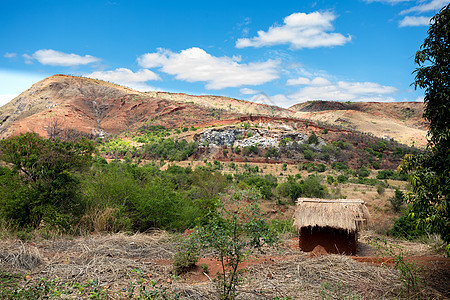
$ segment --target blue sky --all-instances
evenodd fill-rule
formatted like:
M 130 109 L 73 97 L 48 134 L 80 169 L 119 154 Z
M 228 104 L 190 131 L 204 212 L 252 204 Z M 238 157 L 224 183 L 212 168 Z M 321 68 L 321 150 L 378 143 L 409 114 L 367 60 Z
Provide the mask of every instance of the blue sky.
M 144 91 L 149 90 L 220 95 L 287 107 L 308 100 L 369 101 L 421 101 L 424 91 L 416 91 L 410 86 L 413 81 L 414 55 L 425 38 L 430 18 L 450 1 L 436 0 L 423 0 L 279 1 L 158 1 L 118 0 L 102 1 L 0 0 L 0 106 L 39 80 L 57 73 L 87 76 L 117 83 Z

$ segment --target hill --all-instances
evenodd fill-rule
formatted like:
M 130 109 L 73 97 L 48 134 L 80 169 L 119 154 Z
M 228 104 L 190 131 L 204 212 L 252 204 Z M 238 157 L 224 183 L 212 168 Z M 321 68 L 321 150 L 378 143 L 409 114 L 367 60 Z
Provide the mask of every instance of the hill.
M 158 97 L 99 80 L 63 75 L 55 75 L 38 82 L 0 109 L 0 133 L 2 137 L 33 131 L 46 136 L 56 121 L 62 128 L 69 128 L 80 133 L 96 135 L 115 134 L 135 129 L 150 121 L 158 119 L 159 123 L 166 125 L 170 128 L 193 124 L 210 120 L 214 110 L 190 103 L 182 103 L 166 98 Z M 223 117 L 237 116 L 237 114 L 224 113 Z
M 297 104 L 288 109 L 220 96 L 195 96 L 179 93 L 157 92 L 140 92 L 104 81 L 87 78 L 64 75 L 55 75 L 38 82 L 7 104 L 0 108 L 0 136 L 4 137 L 29 131 L 33 131 L 46 135 L 56 120 L 61 126 L 88 134 L 115 134 L 136 129 L 145 124 L 160 124 L 172 129 L 191 125 L 201 127 L 233 124 L 248 120 L 248 116 L 265 116 L 260 121 L 267 124 L 276 120 L 307 120 L 319 122 L 325 126 L 336 126 L 343 129 L 370 133 L 376 137 L 392 139 L 408 145 L 414 144 L 420 147 L 425 145 L 426 125 L 422 117 L 424 103 L 414 102 L 390 103 L 361 102 L 351 103 L 324 101 L 316 101 Z
M 34 131 L 47 136 L 57 122 L 59 127 L 69 128 L 74 131 L 95 136 L 108 134 L 112 135 L 135 130 L 146 124 L 162 125 L 168 128 L 197 127 L 228 125 L 249 121 L 267 124 L 294 120 L 318 122 L 323 127 L 333 127 L 344 130 L 364 132 L 380 138 L 393 139 L 407 145 L 413 145 L 421 147 L 425 145 L 426 125 L 422 117 L 423 103 L 410 102 L 394 103 L 351 103 L 324 101 L 307 102 L 295 105 L 288 109 L 220 96 L 195 96 L 179 93 L 157 92 L 141 92 L 100 80 L 64 75 L 55 75 L 38 82 L 7 104 L 0 108 L 0 137 L 4 137 L 30 131 Z
M 288 109 L 296 112 L 295 116 L 300 118 L 332 124 L 348 129 L 353 129 L 362 132 L 367 132 L 381 138 L 390 139 L 394 139 L 404 144 L 422 147 L 426 145 L 426 138 L 427 124 L 423 118 L 423 113 L 424 105 L 420 102 L 395 102 L 391 103 L 371 102 L 345 102 L 323 101 L 312 101 L 294 105 Z

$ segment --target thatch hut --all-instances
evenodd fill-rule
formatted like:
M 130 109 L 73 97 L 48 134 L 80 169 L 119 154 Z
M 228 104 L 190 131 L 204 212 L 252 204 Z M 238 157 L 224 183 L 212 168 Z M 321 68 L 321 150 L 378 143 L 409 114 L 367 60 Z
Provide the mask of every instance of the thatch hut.
M 297 229 L 299 233 L 299 246 L 302 251 L 309 252 L 313 250 L 316 246 L 321 245 L 329 253 L 335 253 L 351 255 L 356 254 L 357 239 L 357 235 L 362 226 L 367 223 L 370 216 L 367 208 L 362 200 L 355 200 L 343 199 L 333 200 L 321 199 L 299 198 L 297 202 L 297 207 L 294 216 L 294 225 Z

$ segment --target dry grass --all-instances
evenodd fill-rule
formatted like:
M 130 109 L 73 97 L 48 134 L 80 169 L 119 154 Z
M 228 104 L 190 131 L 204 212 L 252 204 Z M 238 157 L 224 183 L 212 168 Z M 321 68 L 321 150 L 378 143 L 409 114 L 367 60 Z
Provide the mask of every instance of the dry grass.
M 214 281 L 194 281 L 189 273 L 183 277 L 174 277 L 171 273 L 171 260 L 182 237 L 171 235 L 163 231 L 156 231 L 146 234 L 127 235 L 122 233 L 84 236 L 73 238 L 58 238 L 50 240 L 43 240 L 26 244 L 16 239 L 4 239 L 0 241 L 0 269 L 10 272 L 28 273 L 32 278 L 28 281 L 20 281 L 21 285 L 29 285 L 43 277 L 50 279 L 59 278 L 60 283 L 87 282 L 95 279 L 100 288 L 107 290 L 109 298 L 120 299 L 125 298 L 131 285 L 164 290 L 169 294 L 177 293 L 183 299 L 217 299 L 217 290 Z M 286 246 L 282 246 L 278 249 L 267 249 L 266 255 L 271 257 L 246 268 L 244 284 L 239 287 L 240 294 L 239 299 L 271 299 L 291 296 L 294 299 L 341 299 L 347 297 L 357 299 L 394 298 L 400 295 L 402 284 L 398 277 L 397 271 L 387 266 L 379 266 L 356 262 L 349 257 L 334 255 L 312 258 Z
M 14 242 L 8 243 L 8 246 L 0 249 L 0 265 L 7 265 L 15 269 L 31 270 L 41 265 L 42 261 L 42 257 L 38 249 L 33 245 L 25 244 L 21 241 L 16 241 Z

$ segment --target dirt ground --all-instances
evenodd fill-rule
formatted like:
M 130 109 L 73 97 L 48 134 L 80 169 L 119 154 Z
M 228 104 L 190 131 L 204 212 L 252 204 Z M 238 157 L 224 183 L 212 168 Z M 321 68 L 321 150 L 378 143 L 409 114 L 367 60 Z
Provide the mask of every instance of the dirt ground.
M 86 282 L 94 280 L 101 288 L 109 291 L 108 298 L 119 299 L 129 297 L 130 286 L 145 287 L 178 295 L 183 299 L 217 299 L 218 294 L 215 279 L 216 274 L 220 268 L 217 262 L 208 254 L 198 262 L 196 268 L 181 276 L 173 276 L 171 262 L 183 237 L 159 231 L 149 233 L 130 235 L 124 234 L 92 235 L 69 238 L 40 239 L 29 242 L 23 242 L 17 239 L 5 238 L 0 241 L 0 268 L 7 272 L 26 274 L 21 280 L 19 284 L 29 285 L 43 277 L 50 279 L 58 279 L 60 283 Z M 368 241 L 375 233 L 369 231 L 360 235 L 360 251 L 356 257 L 304 253 L 298 250 L 298 239 L 286 239 L 276 248 L 266 250 L 264 255 L 251 257 L 242 265 L 244 278 L 244 282 L 239 288 L 239 299 L 301 299 L 339 299 L 351 297 L 362 299 L 375 299 L 409 298 L 402 291 L 403 287 L 398 271 L 393 268 L 393 258 L 382 258 L 377 251 Z M 428 245 L 408 242 L 390 241 L 401 245 L 408 253 L 408 261 L 414 260 L 421 269 L 421 276 L 428 282 L 422 286 L 422 296 L 431 299 L 448 299 L 450 295 L 450 259 L 437 256 Z

